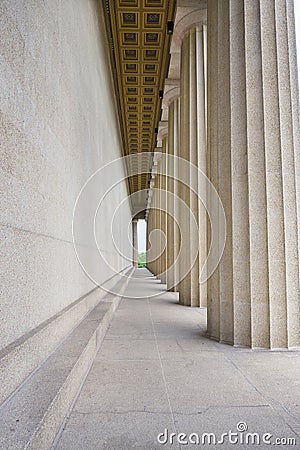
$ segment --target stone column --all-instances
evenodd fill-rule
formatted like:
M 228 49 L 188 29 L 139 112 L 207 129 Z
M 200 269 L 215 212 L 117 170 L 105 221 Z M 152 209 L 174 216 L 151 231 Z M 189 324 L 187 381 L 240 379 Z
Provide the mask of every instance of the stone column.
M 197 27 L 187 31 L 183 39 L 181 55 L 181 94 L 180 147 L 179 156 L 187 160 L 196 167 L 200 165 L 202 170 L 206 173 L 206 138 L 205 115 L 205 89 L 204 66 L 203 35 L 202 27 Z M 180 190 L 182 200 L 186 203 L 190 210 L 190 214 L 196 218 L 197 224 L 201 219 L 200 239 L 197 234 L 191 232 L 189 237 L 190 247 L 182 249 L 183 257 L 182 259 L 183 269 L 190 268 L 190 272 L 181 280 L 179 286 L 180 300 L 184 305 L 195 306 L 206 305 L 206 287 L 202 289 L 203 301 L 200 300 L 199 277 L 199 254 L 193 264 L 190 258 L 191 253 L 191 248 L 199 248 L 199 243 L 201 257 L 204 261 L 206 257 L 206 213 L 204 208 L 200 205 L 198 196 L 186 186 L 181 185 Z M 191 218 L 184 214 L 180 216 L 180 226 L 189 230 Z M 190 176 L 198 176 L 194 171 L 190 171 Z M 191 179 L 191 184 L 197 185 L 198 181 Z M 181 169 L 179 165 L 179 178 Z
M 168 152 L 168 145 L 167 130 L 166 128 L 162 138 L 162 157 L 160 161 L 161 175 L 161 188 L 160 186 L 161 192 L 161 223 L 162 239 L 166 245 L 162 252 L 161 259 L 161 280 L 163 284 L 166 284 L 167 256 L 167 195 L 167 161 L 166 156 Z M 163 248 L 163 242 L 162 243 Z
M 176 182 L 175 178 L 176 168 L 176 160 L 170 158 L 168 167 L 167 190 L 171 194 L 168 199 L 167 239 L 167 265 L 170 269 L 173 265 L 173 270 L 171 271 L 167 280 L 167 285 L 168 289 L 174 291 L 176 286 L 176 267 L 174 264 L 179 251 L 179 244 L 178 227 L 175 220 L 176 197 L 175 199 L 176 191 Z M 179 96 L 172 98 L 168 108 L 168 154 L 175 157 L 178 153 L 179 139 Z M 173 193 L 174 197 L 171 197 Z
M 180 251 L 180 243 L 179 214 L 179 206 L 177 198 L 179 197 L 179 191 L 178 174 L 179 168 L 178 159 L 175 158 L 179 156 L 180 140 L 180 97 L 176 97 L 178 98 L 173 102 L 174 124 L 174 132 L 173 130 L 174 138 L 173 144 L 174 150 L 174 164 L 173 168 L 174 180 L 174 203 L 173 207 L 174 219 L 173 225 L 174 229 L 174 259 L 175 263 L 174 268 L 174 291 L 177 292 L 179 291 L 179 281 L 180 277 L 179 268 L 179 260 L 177 261 L 178 256 Z
M 180 122 L 180 144 L 178 156 L 189 161 L 190 159 L 189 136 L 189 117 L 190 81 L 189 70 L 193 70 L 190 64 L 190 51 L 189 32 L 183 40 L 181 51 L 181 99 Z M 193 289 L 193 293 L 197 295 L 192 302 L 192 291 L 191 285 L 192 281 L 191 272 L 190 249 L 189 245 L 185 245 L 181 249 L 179 271 L 179 276 L 180 280 L 178 285 L 179 297 L 179 303 L 187 306 L 191 306 L 197 304 L 199 296 Z M 182 211 L 180 206 L 178 215 L 179 221 L 179 226 L 180 230 L 187 234 L 188 240 L 190 242 L 190 217 L 186 215 L 186 211 Z M 181 200 L 190 208 L 190 190 L 188 186 L 178 181 L 178 193 Z M 181 174 L 184 169 L 182 165 L 178 164 L 178 174 L 180 180 Z M 198 263 L 194 270 L 198 271 Z M 187 270 L 190 271 L 184 276 Z M 195 68 L 195 62 L 192 67 Z
M 157 197 L 157 214 L 158 218 L 157 223 L 157 229 L 159 230 L 158 239 L 158 250 L 157 254 L 158 258 L 158 273 L 157 275 L 161 281 L 162 265 L 161 245 L 162 241 L 161 235 L 162 223 L 162 210 L 161 212 L 162 195 L 161 188 L 162 184 L 162 180 L 160 170 L 161 172 L 161 161 L 158 162 L 157 184 L 157 190 L 158 188 Z
M 155 175 L 153 172 L 154 165 L 152 171 L 150 183 L 150 187 L 148 197 L 148 221 L 147 225 L 148 239 L 148 249 L 147 257 L 149 269 L 155 275 L 155 264 L 154 260 L 155 250 L 154 233 L 152 233 L 155 229 L 156 225 L 155 224 L 155 214 L 154 205 L 155 201 L 154 194 L 154 181 Z M 150 236 L 152 232 L 151 243 L 150 242 Z
M 292 131 L 295 150 L 294 151 L 295 165 L 296 187 L 297 208 L 298 226 L 298 252 L 300 255 L 300 138 L 299 115 L 299 101 L 298 103 L 299 95 L 297 61 L 296 36 L 295 29 L 294 5 L 290 0 L 287 4 L 286 14 L 288 35 L 289 57 L 290 85 L 291 104 L 292 112 L 292 120 L 293 124 Z
M 149 237 L 150 225 L 149 214 L 149 210 L 147 216 L 145 220 L 146 220 L 146 254 L 147 256 L 147 253 L 149 249 Z M 146 255 L 146 268 L 147 266 L 148 270 L 150 270 L 149 261 L 147 257 Z
M 150 235 L 152 231 L 153 227 L 153 210 L 150 204 L 150 207 L 148 211 L 147 221 L 146 226 L 147 230 L 146 237 L 147 240 L 146 245 L 147 258 L 146 259 L 146 265 L 149 271 L 153 273 L 153 265 L 152 258 L 150 250 Z
M 207 42 L 206 24 L 196 32 L 198 57 L 196 61 L 197 87 L 198 94 L 196 99 L 197 115 L 197 148 L 198 152 L 197 157 L 197 165 L 203 174 L 207 175 L 207 139 L 206 124 L 207 120 L 206 101 L 207 96 L 206 87 L 206 54 Z M 206 210 L 201 200 L 206 201 L 207 192 L 200 189 L 200 182 L 199 185 L 198 192 L 199 198 L 197 199 L 198 205 L 199 242 L 199 267 L 200 272 L 204 266 L 207 256 L 207 215 Z M 199 306 L 203 307 L 207 307 L 207 282 L 199 285 Z
M 207 161 L 207 175 L 217 190 L 219 192 L 219 185 L 218 142 L 218 73 L 218 37 L 212 38 L 218 34 L 218 14 L 213 14 L 211 11 L 207 18 L 207 35 L 210 37 L 207 42 L 207 90 L 208 94 L 207 111 L 207 144 L 208 148 Z M 211 338 L 220 341 L 220 275 L 219 266 L 215 271 L 208 281 L 207 325 L 207 333 Z M 211 234 L 210 222 L 208 220 L 208 234 L 207 245 L 210 246 Z M 216 9 L 218 6 L 218 0 L 212 0 L 210 8 Z M 210 198 L 208 195 L 208 206 L 211 211 L 213 205 L 210 202 Z M 219 236 L 215 236 L 216 245 L 219 245 Z M 218 216 L 219 212 L 214 210 L 214 216 Z
M 174 271 L 169 269 L 173 266 L 174 260 L 174 201 L 172 197 L 171 199 L 171 194 L 174 193 L 174 164 L 173 160 L 168 160 L 168 169 L 167 186 L 167 190 L 169 194 L 167 207 L 167 261 L 168 275 L 166 281 L 168 290 L 173 290 L 174 284 Z M 168 111 L 168 155 L 173 156 L 174 154 L 174 138 L 173 134 L 174 126 L 174 115 L 171 111 L 171 105 Z
M 161 166 L 161 160 L 158 160 L 157 167 L 157 173 L 155 178 L 156 200 L 156 206 L 155 204 L 156 212 L 156 222 L 157 236 L 156 238 L 157 242 L 156 253 L 157 259 L 156 257 L 157 272 L 156 274 L 159 279 L 161 279 L 162 267 L 162 257 L 161 253 L 162 241 L 161 233 L 162 227 L 162 211 L 161 207 L 162 203 L 162 193 L 161 189 L 162 185 Z
M 133 248 L 133 265 L 134 267 L 138 267 L 138 242 L 137 225 L 137 221 L 138 220 L 134 219 L 132 221 L 132 230 Z
M 240 346 L 250 346 L 254 348 L 292 348 L 300 345 L 299 272 L 295 162 L 298 146 L 294 131 L 295 125 L 299 129 L 295 79 L 291 68 L 295 62 L 295 48 L 293 44 L 294 26 L 291 0 L 246 0 L 242 3 L 238 0 L 212 0 L 208 3 L 209 81 L 209 125 L 210 171 L 223 202 L 227 219 L 227 241 L 225 251 L 218 271 L 210 285 L 210 301 L 213 305 L 208 311 L 209 333 L 216 338 Z M 216 287 L 216 276 L 219 282 L 219 294 L 211 288 Z M 219 336 L 213 334 L 219 325 Z
M 155 186 L 156 166 L 154 162 L 152 169 L 152 173 L 151 176 L 148 202 L 147 223 L 147 237 L 148 243 L 147 252 L 148 250 L 147 257 L 147 266 L 152 273 L 156 276 L 157 270 L 155 258 L 157 244 L 155 240 L 156 218 L 157 220 L 155 207 L 156 203 L 156 195 L 154 190 Z M 151 241 L 151 247 L 150 244 L 150 236 L 152 232 Z
M 159 195 L 158 191 L 159 187 L 159 177 L 157 172 L 157 168 L 158 166 L 156 162 L 156 166 L 155 169 L 156 171 L 154 180 L 154 184 L 153 207 L 153 221 L 155 233 L 155 238 L 153 238 L 154 242 L 153 243 L 154 247 L 153 254 L 154 259 L 153 260 L 154 273 L 157 277 L 159 273 L 159 263 L 158 250 L 159 246 L 157 230 L 158 232 L 160 224 L 159 200 Z

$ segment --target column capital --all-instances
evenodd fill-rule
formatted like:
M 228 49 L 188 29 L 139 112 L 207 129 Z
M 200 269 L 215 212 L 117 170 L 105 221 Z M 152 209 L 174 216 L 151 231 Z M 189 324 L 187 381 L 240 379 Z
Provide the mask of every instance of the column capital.
M 160 121 L 159 123 L 157 141 L 157 147 L 162 148 L 162 143 L 163 139 L 167 137 L 168 133 L 168 121 Z
M 180 96 L 180 82 L 179 78 L 174 80 L 166 80 L 162 105 L 163 108 L 168 108 L 171 103 L 177 98 Z
M 168 77 L 171 79 L 180 79 L 180 65 L 182 41 L 186 33 L 191 29 L 202 26 L 207 23 L 207 0 L 201 0 L 191 1 L 185 0 L 178 0 L 177 5 L 174 28 L 170 50 L 171 57 Z
M 153 163 L 156 167 L 158 163 L 158 162 L 161 158 L 161 148 L 157 147 L 156 146 L 153 158 Z
M 176 18 L 172 43 L 173 48 L 175 45 L 179 48 L 181 47 L 182 41 L 186 33 L 190 30 L 194 28 L 201 27 L 207 23 L 207 10 L 201 4 L 197 4 L 199 5 L 193 7 L 189 7 L 177 8 Z

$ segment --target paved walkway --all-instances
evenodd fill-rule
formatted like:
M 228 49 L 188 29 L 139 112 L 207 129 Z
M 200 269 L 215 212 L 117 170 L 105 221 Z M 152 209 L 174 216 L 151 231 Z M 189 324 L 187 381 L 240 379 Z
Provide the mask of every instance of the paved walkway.
M 187 308 L 177 304 L 176 294 L 163 291 L 161 284 L 144 269 L 137 269 L 127 288 L 126 295 L 140 298 L 123 298 L 89 374 L 57 444 L 57 449 L 111 450 L 144 449 L 212 448 L 237 449 L 271 449 L 269 444 L 262 442 L 264 432 L 273 436 L 265 436 L 265 440 L 275 444 L 275 438 L 295 438 L 297 443 L 275 445 L 271 448 L 286 449 L 300 449 L 300 352 L 253 352 L 247 349 L 237 349 L 211 341 L 205 337 L 205 310 Z M 236 432 L 239 423 L 240 433 L 231 435 L 231 445 L 228 436 L 223 436 L 224 444 L 208 445 L 208 436 L 205 445 L 195 445 L 205 432 L 215 433 L 217 440 L 222 441 L 222 433 Z M 164 429 L 168 429 L 168 443 L 164 444 L 158 444 L 157 437 L 161 432 L 160 441 L 164 443 L 166 439 Z M 261 444 L 245 445 L 246 438 L 250 441 L 261 439 Z M 179 436 L 180 446 L 177 438 L 179 433 L 184 433 L 188 436 Z M 248 433 L 259 433 L 255 437 Z M 156 292 L 160 296 L 151 297 Z M 243 427 L 249 430 L 242 433 Z

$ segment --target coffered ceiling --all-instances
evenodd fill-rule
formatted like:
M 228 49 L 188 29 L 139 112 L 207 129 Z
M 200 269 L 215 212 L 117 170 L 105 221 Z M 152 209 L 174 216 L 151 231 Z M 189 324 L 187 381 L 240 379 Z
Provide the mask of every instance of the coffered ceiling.
M 153 152 L 156 144 L 158 123 L 160 119 L 161 107 L 161 98 L 169 62 L 170 35 L 168 33 L 174 19 L 175 0 L 104 0 L 104 7 L 117 95 L 119 106 L 124 148 L 126 155 L 144 152 Z M 129 181 L 131 193 L 139 190 L 148 188 L 150 177 L 148 173 L 143 175 L 132 176 Z M 142 164 L 148 167 L 138 168 L 147 170 L 152 161 L 142 158 Z M 134 158 L 133 164 L 138 164 L 139 158 Z

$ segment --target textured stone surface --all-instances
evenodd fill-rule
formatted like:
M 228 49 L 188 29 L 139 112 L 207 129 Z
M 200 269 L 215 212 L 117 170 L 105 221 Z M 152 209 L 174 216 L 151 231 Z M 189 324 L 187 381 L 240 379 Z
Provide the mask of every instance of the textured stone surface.
M 17 1 L 3 0 L 0 7 L 1 49 L 0 93 L 0 121 L 1 135 L 0 166 L 0 262 L 1 266 L 0 279 L 1 312 L 0 327 L 0 348 L 4 347 L 54 315 L 92 289 L 94 285 L 83 272 L 76 258 L 72 243 L 72 217 L 75 200 L 87 178 L 98 168 L 121 155 L 121 147 L 117 117 L 102 13 L 99 2 L 91 0 L 77 2 L 56 0 L 38 1 Z M 103 225 L 106 218 L 100 216 L 99 223 L 102 234 L 104 251 L 113 252 L 109 238 L 111 230 Z M 122 183 L 111 193 L 111 210 L 126 194 L 126 183 Z M 120 270 L 129 263 L 124 259 L 111 253 L 111 257 Z M 127 230 L 120 222 L 118 231 L 120 236 L 127 235 Z M 101 275 L 103 281 L 110 275 L 104 268 Z M 120 165 L 119 170 L 122 178 L 124 168 Z M 129 204 L 126 213 L 130 218 Z M 88 255 L 93 258 L 93 248 Z
M 100 448 L 104 450 L 179 448 L 176 444 L 159 445 L 156 436 L 167 428 L 169 432 L 196 433 L 213 432 L 219 437 L 230 430 L 235 432 L 238 422 L 246 422 L 249 433 L 270 433 L 275 437 L 295 438 L 298 444 L 289 448 L 298 448 L 300 440 L 299 415 L 299 384 L 300 356 L 298 352 L 254 352 L 248 349 L 238 349 L 212 341 L 206 337 L 206 310 L 202 308 L 190 308 L 176 304 L 175 293 L 165 292 L 154 277 L 142 278 L 148 275 L 144 269 L 137 269 L 130 281 L 125 295 L 134 293 L 142 297 L 134 299 L 124 298 L 121 302 L 90 372 L 57 444 L 57 449 L 78 449 L 92 450 Z M 223 448 L 244 448 L 244 445 L 230 445 L 227 440 Z M 261 444 L 252 447 L 265 449 L 270 446 Z M 182 445 L 181 448 L 197 448 L 195 445 Z M 213 445 L 200 447 L 209 449 Z
M 88 295 L 71 306 L 66 310 L 32 330 L 10 345 L 0 352 L 0 377 L 3 381 L 0 386 L 0 403 L 12 393 L 32 371 L 44 361 L 49 352 L 53 351 L 65 336 L 89 310 L 99 302 L 104 293 L 100 289 L 96 289 Z
M 295 105 L 299 98 L 293 67 L 295 63 L 294 26 L 292 15 L 292 2 L 267 0 L 263 2 L 230 0 L 218 1 L 212 0 L 208 4 L 209 46 L 208 58 L 209 110 L 208 120 L 209 128 L 208 137 L 210 176 L 218 191 L 224 207 L 227 221 L 227 236 L 225 249 L 218 269 L 210 281 L 208 312 L 208 329 L 210 336 L 218 340 L 240 346 L 250 346 L 254 348 L 298 348 L 300 343 L 299 272 L 297 198 L 297 167 L 298 141 L 299 117 Z
M 0 408 L 0 422 L 1 426 L 0 443 L 1 448 L 16 450 L 26 448 L 35 449 L 50 448 L 53 441 L 60 428 L 71 405 L 88 371 L 106 332 L 113 315 L 121 298 L 107 294 L 84 318 L 80 323 L 67 337 L 62 343 L 36 371 L 26 381 Z M 123 283 L 119 283 L 120 295 L 124 292 L 127 282 L 123 280 Z

